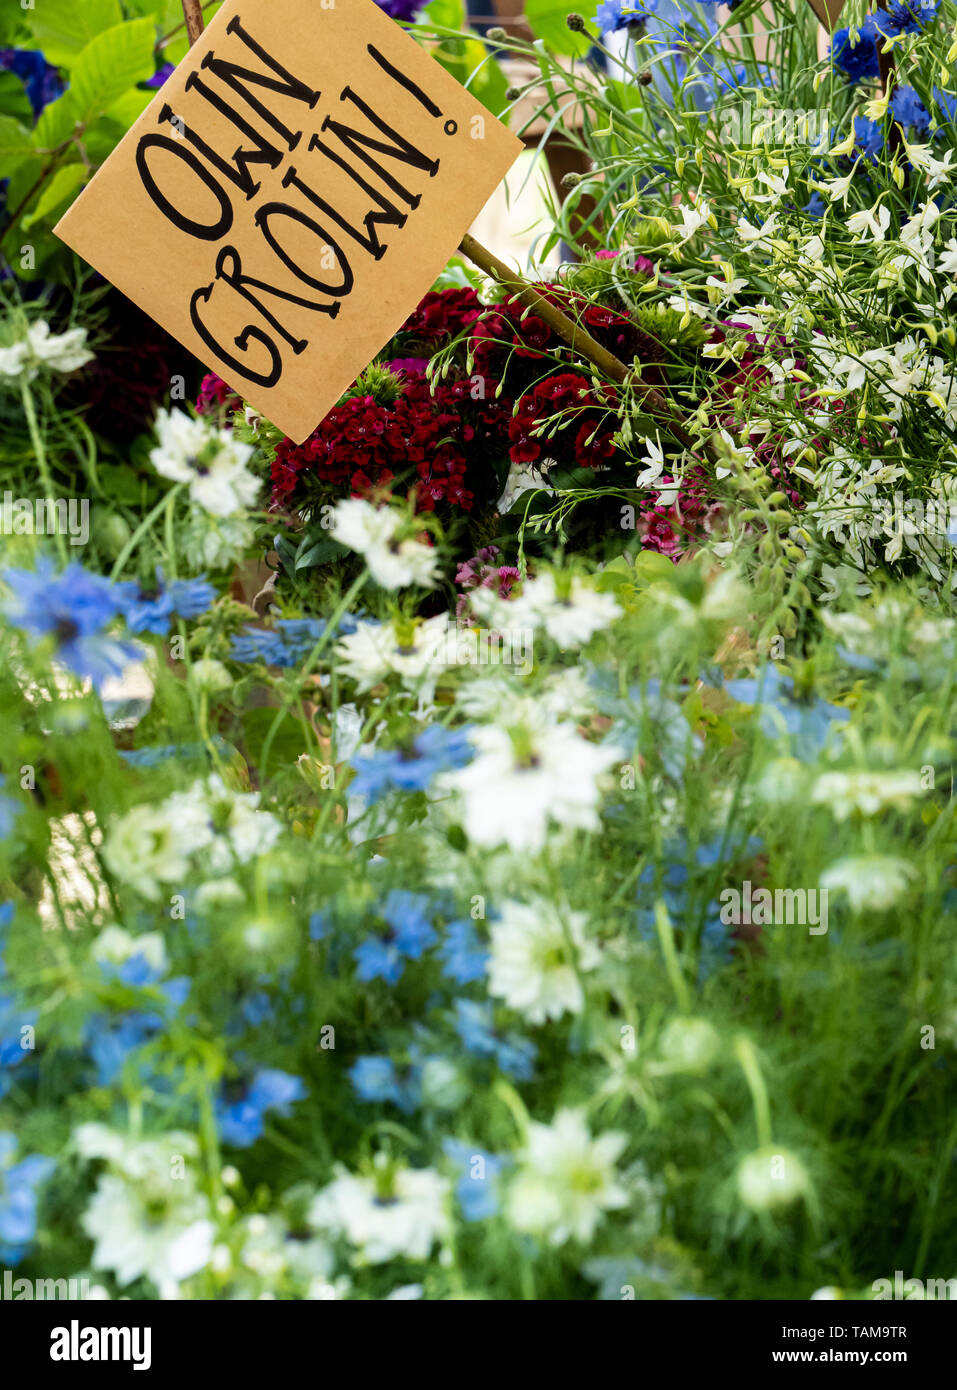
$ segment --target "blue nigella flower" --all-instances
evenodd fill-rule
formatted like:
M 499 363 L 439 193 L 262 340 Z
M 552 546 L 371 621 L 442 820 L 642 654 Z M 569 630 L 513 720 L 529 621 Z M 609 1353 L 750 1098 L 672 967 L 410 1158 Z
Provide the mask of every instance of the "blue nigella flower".
M 287 1115 L 291 1104 L 304 1098 L 307 1092 L 301 1079 L 277 1069 L 261 1069 L 255 1074 L 251 1083 L 240 1098 L 232 1101 L 221 1099 L 216 1103 L 216 1116 L 223 1142 L 239 1149 L 249 1147 L 263 1134 L 266 1112 L 273 1111 L 280 1115 Z
M 34 571 L 7 568 L 0 576 L 13 593 L 4 605 L 4 612 L 11 622 L 36 640 L 51 634 L 56 640 L 56 658 L 76 675 L 89 678 L 98 690 L 108 677 L 121 674 L 125 666 L 138 658 L 137 648 L 108 636 L 106 628 L 123 609 L 124 596 L 120 587 L 99 576 L 90 574 L 74 561 L 58 574 L 47 557 L 38 557 Z
M 495 1181 L 509 1161 L 506 1157 L 498 1156 L 454 1138 L 448 1138 L 443 1141 L 443 1152 L 462 1173 L 456 1185 L 455 1190 L 465 1221 L 472 1222 L 488 1219 L 497 1213 L 500 1203 Z
M 0 1098 L 9 1090 L 10 1081 L 4 1074 L 4 1069 L 17 1067 L 26 1060 L 30 1053 L 30 1049 L 23 1046 L 24 1038 L 23 1029 L 35 1027 L 37 1015 L 35 1010 L 26 1010 L 21 1009 L 14 996 L 0 994 Z
M 109 1087 L 122 1072 L 128 1058 L 164 1030 L 166 1021 L 156 1012 L 131 1011 L 119 1017 L 102 1014 L 90 1015 L 85 1032 L 87 1051 L 96 1068 L 97 1084 L 103 1087 Z
M 17 1265 L 27 1252 L 36 1235 L 38 1203 L 36 1189 L 50 1177 L 56 1165 L 52 1158 L 33 1154 L 16 1163 L 10 1163 L 18 1147 L 15 1134 L 4 1132 L 0 1134 L 0 1260 L 10 1265 Z
M 0 840 L 5 840 L 12 834 L 17 817 L 21 814 L 23 808 L 19 800 L 2 792 L 6 778 L 0 773 Z
M 492 1003 L 460 999 L 455 1002 L 456 1030 L 466 1050 L 481 1057 L 494 1059 L 503 1073 L 521 1081 L 532 1079 L 537 1050 L 534 1044 L 515 1033 L 503 1035 L 494 1030 Z
M 354 957 L 358 964 L 357 979 L 365 981 L 379 977 L 392 985 L 402 977 L 405 959 L 418 959 L 438 938 L 427 913 L 431 900 L 425 895 L 418 895 L 402 890 L 392 890 L 378 912 L 389 928 L 388 936 L 372 935 L 354 951 Z
M 164 745 L 153 745 L 131 750 L 119 750 L 119 755 L 129 766 L 148 770 L 174 758 L 180 761 L 209 759 L 210 755 L 207 745 L 199 742 Z M 221 755 L 228 758 L 233 751 L 224 739 L 216 733 L 211 740 Z
M 432 725 L 416 736 L 409 751 L 385 750 L 368 755 L 356 754 L 350 761 L 357 774 L 350 787 L 351 793 L 373 804 L 392 791 L 425 791 L 439 773 L 465 766 L 474 757 L 474 749 L 468 738 L 469 728 L 450 730 L 441 725 Z
M 482 944 L 472 922 L 467 919 L 459 919 L 448 924 L 444 929 L 445 935 L 438 953 L 443 962 L 443 974 L 459 984 L 466 984 L 485 978 L 490 951 Z
M 776 666 L 766 664 L 756 677 L 725 682 L 724 689 L 736 700 L 761 710 L 760 727 L 766 736 L 775 740 L 785 733 L 791 737 L 795 756 L 811 760 L 823 749 L 834 725 L 850 720 L 850 712 L 816 697 L 804 700 L 796 695 L 793 679 L 780 674 Z
M 327 624 L 321 619 L 279 619 L 271 629 L 246 628 L 234 637 L 230 656 L 232 660 L 246 664 L 252 664 L 261 661 L 268 665 L 287 668 L 294 667 L 305 660 L 325 632 Z M 337 631 L 347 633 L 355 631 L 355 618 L 345 614 L 339 622 Z
M 168 635 L 173 617 L 194 618 L 205 612 L 216 597 L 216 589 L 202 576 L 189 580 L 177 580 L 167 583 L 161 568 L 157 566 L 155 587 L 145 587 L 132 582 L 117 586 L 121 590 L 127 624 L 131 632 L 148 632 L 158 635 Z
M 421 1067 L 413 1066 L 406 1077 L 400 1078 L 397 1068 L 390 1057 L 376 1055 L 365 1055 L 359 1057 L 348 1074 L 356 1094 L 361 1100 L 371 1103 L 391 1102 L 405 1113 L 411 1113 L 421 1104 Z

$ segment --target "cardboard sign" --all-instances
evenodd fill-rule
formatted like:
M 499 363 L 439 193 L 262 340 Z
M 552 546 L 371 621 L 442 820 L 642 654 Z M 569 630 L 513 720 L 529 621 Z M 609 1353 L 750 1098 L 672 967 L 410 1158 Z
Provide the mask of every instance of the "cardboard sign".
M 298 443 L 304 440 L 415 308 L 521 149 L 521 143 L 371 0 L 229 0 L 56 228 L 56 234 Z
M 823 27 L 830 32 L 834 30 L 845 4 L 845 0 L 807 0 Z

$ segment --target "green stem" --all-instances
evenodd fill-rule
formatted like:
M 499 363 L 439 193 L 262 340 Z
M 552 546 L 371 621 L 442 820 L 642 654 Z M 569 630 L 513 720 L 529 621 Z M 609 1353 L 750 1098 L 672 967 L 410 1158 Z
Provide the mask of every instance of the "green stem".
M 38 466 L 40 477 L 44 490 L 45 499 L 50 505 L 55 516 L 55 497 L 54 488 L 42 436 L 36 414 L 32 393 L 27 382 L 24 378 L 21 382 L 21 397 L 32 445 Z M 59 558 L 64 565 L 67 560 L 66 544 L 57 526 L 54 531 Z

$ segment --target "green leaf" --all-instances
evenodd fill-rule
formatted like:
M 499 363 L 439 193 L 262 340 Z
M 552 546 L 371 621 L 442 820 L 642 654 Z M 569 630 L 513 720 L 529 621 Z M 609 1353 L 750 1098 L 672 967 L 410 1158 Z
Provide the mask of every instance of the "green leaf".
M 133 125 L 155 96 L 155 92 L 133 88 L 125 93 L 105 111 L 104 117 L 119 126 L 124 133 Z
M 33 110 L 22 81 L 12 72 L 1 70 L 0 75 L 0 114 L 12 117 L 28 126 L 33 125 Z
M 77 57 L 95 37 L 107 30 L 122 24 L 123 15 L 119 0 L 41 0 L 30 16 L 30 23 L 38 48 L 42 49 L 48 61 L 56 65 L 71 67 Z
M 82 51 L 72 68 L 70 91 L 66 94 L 70 99 L 75 120 L 84 126 L 103 113 L 128 92 L 129 88 L 151 77 L 154 72 L 154 53 L 155 27 L 151 19 L 140 19 L 115 26 L 98 35 Z
M 570 31 L 566 23 L 567 16 L 573 12 L 580 12 L 580 0 L 570 0 L 567 4 L 560 0 L 526 0 L 524 14 L 536 37 L 545 41 L 547 47 L 562 55 L 583 57 L 590 49 L 592 41 L 587 35 Z
M 29 130 L 12 116 L 0 116 L 0 179 L 7 178 L 22 164 L 34 154 Z
M 77 162 L 60 166 L 43 187 L 41 194 L 31 212 L 23 217 L 22 225 L 25 231 L 36 223 L 49 217 L 74 197 L 89 177 L 89 171 L 83 163 Z
M 423 13 L 423 20 L 427 25 L 442 29 L 453 29 L 460 32 L 465 26 L 465 8 L 463 0 L 430 0 Z
M 346 553 L 346 548 L 331 538 L 325 537 L 311 543 L 307 538 L 297 553 L 295 561 L 295 571 L 326 564 Z
M 73 134 L 75 123 L 75 111 L 72 92 L 68 91 L 44 109 L 33 132 L 32 139 L 34 145 L 38 150 L 51 151 L 69 139 Z

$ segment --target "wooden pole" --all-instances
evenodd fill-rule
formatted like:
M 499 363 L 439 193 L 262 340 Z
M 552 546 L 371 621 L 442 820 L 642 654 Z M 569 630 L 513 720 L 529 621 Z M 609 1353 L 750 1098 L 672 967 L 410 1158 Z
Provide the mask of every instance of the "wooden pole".
M 190 44 L 194 44 L 204 31 L 204 21 L 201 4 L 201 0 L 182 0 L 182 7 L 188 36 Z

